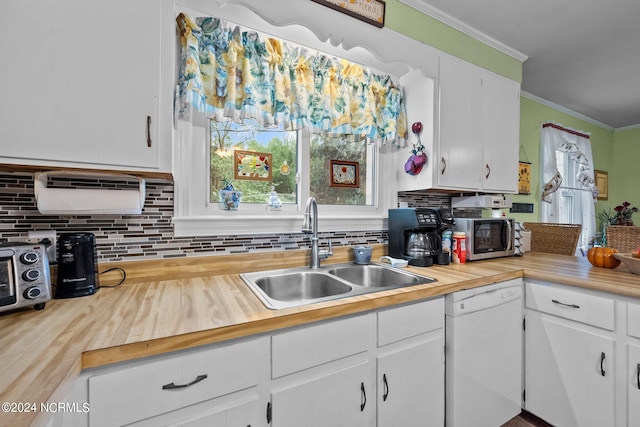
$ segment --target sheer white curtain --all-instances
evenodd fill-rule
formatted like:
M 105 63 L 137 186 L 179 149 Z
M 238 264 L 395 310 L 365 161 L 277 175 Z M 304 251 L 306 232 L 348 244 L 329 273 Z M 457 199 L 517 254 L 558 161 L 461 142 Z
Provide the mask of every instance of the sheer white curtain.
M 583 227 L 578 249 L 585 253 L 596 232 L 594 204 L 597 198 L 597 187 L 595 186 L 591 145 L 588 134 L 571 130 L 552 124 L 544 124 L 541 130 L 542 188 L 541 220 L 545 222 L 558 223 L 581 223 Z M 558 157 L 565 160 L 559 169 Z M 567 194 L 572 197 L 562 197 Z

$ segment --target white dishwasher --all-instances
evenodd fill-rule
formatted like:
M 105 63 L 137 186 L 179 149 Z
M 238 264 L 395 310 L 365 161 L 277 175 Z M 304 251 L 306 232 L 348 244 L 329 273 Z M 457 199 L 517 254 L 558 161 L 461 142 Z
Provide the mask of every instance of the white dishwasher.
M 523 350 L 523 286 L 521 278 L 500 283 L 462 291 L 446 295 L 445 302 L 446 324 L 446 427 L 498 427 L 517 415 L 521 412 Z

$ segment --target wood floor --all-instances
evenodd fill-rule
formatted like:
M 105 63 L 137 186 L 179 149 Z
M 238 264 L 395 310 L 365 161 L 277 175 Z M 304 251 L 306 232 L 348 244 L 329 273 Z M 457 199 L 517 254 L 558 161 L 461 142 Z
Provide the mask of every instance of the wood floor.
M 520 415 L 514 418 L 500 427 L 554 427 L 549 424 L 529 413 L 524 410 Z

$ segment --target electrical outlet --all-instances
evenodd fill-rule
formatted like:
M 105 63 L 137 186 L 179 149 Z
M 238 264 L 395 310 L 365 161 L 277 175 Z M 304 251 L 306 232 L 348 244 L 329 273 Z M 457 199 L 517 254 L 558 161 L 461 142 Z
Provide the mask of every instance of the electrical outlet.
M 47 256 L 50 264 L 55 264 L 57 261 L 57 235 L 55 230 L 40 230 L 38 231 L 29 231 L 27 241 L 33 244 L 38 244 L 40 243 L 45 244 Z

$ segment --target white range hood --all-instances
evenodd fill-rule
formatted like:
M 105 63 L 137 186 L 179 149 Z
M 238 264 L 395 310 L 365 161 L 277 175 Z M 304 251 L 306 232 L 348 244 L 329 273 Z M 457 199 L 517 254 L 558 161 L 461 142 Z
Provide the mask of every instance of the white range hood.
M 511 198 L 500 195 L 477 195 L 475 196 L 471 196 L 453 197 L 451 206 L 454 208 L 488 208 L 495 209 L 510 208 L 512 205 Z

